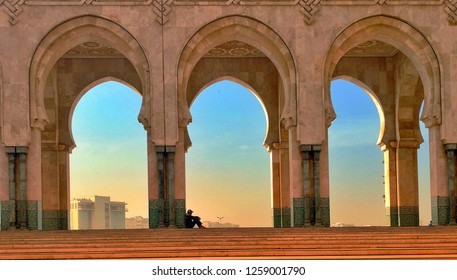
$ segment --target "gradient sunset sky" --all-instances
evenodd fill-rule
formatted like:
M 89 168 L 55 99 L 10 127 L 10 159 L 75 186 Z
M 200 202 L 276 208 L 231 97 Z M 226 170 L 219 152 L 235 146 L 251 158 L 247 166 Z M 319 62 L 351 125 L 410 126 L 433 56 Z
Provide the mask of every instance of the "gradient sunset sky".
M 205 89 L 191 106 L 193 121 L 188 128 L 193 143 L 186 156 L 186 170 L 187 190 L 186 207 L 191 208 L 206 221 L 218 221 L 217 217 L 224 217 L 222 222 L 233 223 L 243 226 L 272 226 L 272 210 L 270 176 L 270 155 L 263 146 L 267 125 L 265 113 L 258 99 L 242 85 L 223 80 Z M 110 195 L 112 200 L 128 202 L 127 217 L 148 215 L 146 133 L 137 119 L 141 104 L 141 96 L 126 86 L 115 82 L 107 82 L 95 87 L 86 93 L 77 106 L 72 121 L 73 135 L 77 146 L 70 157 L 71 171 L 71 198 L 89 197 L 93 195 Z M 379 133 L 379 116 L 373 102 L 363 90 L 349 82 L 338 80 L 332 83 L 332 100 L 338 117 L 329 129 L 330 167 L 331 223 L 339 222 L 357 225 L 385 225 L 383 170 L 383 154 L 376 143 Z M 418 152 L 419 166 L 420 220 L 422 224 L 427 225 L 431 217 L 430 202 L 428 150 L 428 133 L 421 124 L 424 142 Z

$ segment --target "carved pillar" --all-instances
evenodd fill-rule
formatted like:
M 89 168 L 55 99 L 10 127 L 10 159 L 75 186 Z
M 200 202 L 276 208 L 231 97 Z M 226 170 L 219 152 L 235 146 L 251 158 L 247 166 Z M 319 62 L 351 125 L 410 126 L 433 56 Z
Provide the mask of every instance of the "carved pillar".
M 398 227 L 398 213 L 397 190 L 397 185 L 396 162 L 396 149 L 393 147 L 384 145 L 381 149 L 384 154 L 384 178 L 385 192 L 384 199 L 385 197 L 386 220 L 386 224 L 392 227 Z
M 303 175 L 302 168 L 302 158 L 299 144 L 296 139 L 297 139 L 296 132 L 296 126 L 289 127 L 289 171 L 290 181 L 290 192 L 291 219 L 293 227 L 304 227 L 304 191 L 302 185 L 302 179 Z
M 271 171 L 272 193 L 273 197 L 273 226 L 276 228 L 280 228 L 282 223 L 281 220 L 281 191 L 280 187 L 281 183 L 280 172 L 280 166 L 279 143 L 274 143 L 269 150 L 270 153 Z
M 281 183 L 280 181 L 281 187 L 280 185 L 281 193 L 281 227 L 286 227 L 286 228 L 291 226 L 290 200 L 290 187 L 289 164 L 289 154 L 288 147 L 286 143 L 281 143 L 279 152 L 280 160 L 280 177 Z
M 159 176 L 158 172 L 159 168 L 159 163 L 158 157 L 159 155 L 156 151 L 155 145 L 151 140 L 150 133 L 150 129 L 147 129 L 147 142 L 148 164 L 148 193 L 149 205 L 148 209 L 149 213 L 149 228 L 158 228 L 160 225 L 160 221 L 164 221 L 161 217 L 162 213 L 161 212 L 163 201 L 159 199 Z M 163 162 L 162 158 L 160 162 Z
M 314 203 L 315 221 L 315 225 L 322 225 L 321 208 L 322 202 L 321 204 L 320 185 L 320 168 L 319 164 L 321 147 L 320 145 L 313 145 L 313 179 L 314 185 L 313 183 L 314 197 Z M 313 200 L 311 204 L 313 207 Z
M 159 216 L 159 227 L 175 227 L 174 198 L 174 160 L 175 146 L 156 146 L 157 159 L 158 169 L 158 194 Z
M 404 143 L 400 142 L 397 148 L 397 198 L 398 204 L 399 226 L 419 226 L 419 209 L 418 205 L 419 201 L 418 190 L 418 177 L 417 154 L 417 143 L 404 141 Z
M 329 217 L 326 216 L 329 211 L 328 202 L 328 198 L 321 198 L 320 191 L 320 154 L 322 147 L 321 145 L 301 145 L 302 158 L 303 164 L 303 185 L 305 201 L 304 208 L 305 221 L 304 225 L 327 225 L 327 219 L 329 222 Z M 325 217 L 321 217 L 323 213 Z M 325 219 L 325 223 L 321 222 Z
M 168 223 L 168 227 L 176 227 L 176 214 L 175 209 L 176 211 L 175 198 L 175 169 L 174 165 L 175 155 L 175 147 L 166 146 L 166 151 L 166 180 L 167 196 L 167 200 L 168 204 L 165 210 L 168 212 L 169 218 Z
M 311 205 L 310 201 L 311 197 L 311 188 L 310 188 L 312 181 L 311 171 L 312 169 L 311 161 L 312 155 L 311 156 L 312 145 L 301 145 L 302 158 L 303 162 L 302 167 L 303 165 L 303 178 L 304 200 L 304 226 L 311 226 Z
M 9 182 L 10 200 L 10 226 L 22 229 L 27 229 L 27 180 L 26 175 L 27 147 L 7 147 L 6 150 L 9 157 L 9 168 L 10 178 Z
M 179 140 L 176 146 L 174 165 L 175 165 L 174 180 L 175 178 L 174 211 L 176 227 L 181 228 L 185 228 L 185 215 L 186 211 L 185 207 L 186 189 L 186 183 L 185 179 L 186 175 L 185 164 L 185 154 L 188 147 L 185 140 L 187 133 L 187 129 L 184 127 L 179 127 Z M 190 147 L 190 139 L 188 144 Z
M 9 182 L 9 177 L 8 156 L 3 147 L 0 143 L 0 231 L 9 229 L 10 221 L 10 203 L 9 192 L 10 194 L 9 187 L 10 189 Z
M 42 230 L 42 166 L 41 149 L 42 151 L 41 142 L 41 129 L 33 126 L 31 129 L 31 141 L 28 152 L 27 168 L 27 182 L 28 182 L 26 194 L 26 205 L 27 227 L 30 229 L 35 229 Z
M 448 168 L 448 182 L 447 186 L 448 190 L 448 213 L 447 221 L 449 225 L 456 225 L 457 214 L 456 187 L 456 156 L 457 144 L 446 144 L 445 149 L 447 157 Z
M 70 201 L 70 165 L 69 160 L 71 147 L 66 145 L 61 144 L 58 146 L 59 166 L 59 198 L 58 221 L 58 225 L 60 230 L 65 230 L 69 229 L 69 223 Z
M 16 227 L 16 155 L 14 146 L 9 148 L 7 148 L 8 158 L 9 181 L 9 224 L 8 228 L 11 227 Z
M 448 187 L 448 167 L 447 154 L 441 140 L 441 127 L 438 125 L 433 125 L 428 128 L 429 132 L 429 142 L 430 164 L 430 188 L 432 212 L 432 221 L 434 225 L 447 225 L 449 221 L 449 210 Z M 455 148 L 457 144 L 453 144 Z
M 161 227 L 165 227 L 165 221 L 169 219 L 168 213 L 165 213 L 165 203 L 167 196 L 166 190 L 165 173 L 165 152 L 161 151 L 164 150 L 164 147 L 159 146 L 155 148 L 157 153 L 158 187 L 158 217 L 159 221 L 158 226 Z

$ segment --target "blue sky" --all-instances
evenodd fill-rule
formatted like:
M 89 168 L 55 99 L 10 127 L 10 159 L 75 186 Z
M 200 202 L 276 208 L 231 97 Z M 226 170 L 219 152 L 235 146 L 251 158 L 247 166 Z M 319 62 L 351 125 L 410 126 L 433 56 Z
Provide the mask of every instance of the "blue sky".
M 245 88 L 233 82 L 222 81 L 205 89 L 191 106 L 193 121 L 188 128 L 193 144 L 186 155 L 187 207 L 192 209 L 205 220 L 217 221 L 216 217 L 224 216 L 223 221 L 248 226 L 272 226 L 270 172 L 270 155 L 263 146 L 266 130 L 265 114 L 257 98 Z M 71 197 L 88 197 L 92 195 L 110 195 L 113 200 L 127 201 L 129 210 L 127 216 L 147 216 L 147 198 L 146 133 L 137 119 L 141 104 L 141 97 L 126 86 L 115 82 L 108 82 L 95 87 L 84 95 L 75 110 L 72 123 L 74 139 L 77 145 L 71 156 Z M 331 221 L 362 225 L 384 225 L 383 182 L 383 155 L 376 143 L 379 133 L 379 116 L 374 104 L 365 92 L 353 84 L 345 81 L 333 81 L 332 86 L 332 99 L 337 116 L 329 131 L 331 202 Z M 426 141 L 419 151 L 421 219 L 425 225 L 430 219 L 430 211 L 428 157 L 428 145 Z M 429 137 L 423 131 L 424 140 Z

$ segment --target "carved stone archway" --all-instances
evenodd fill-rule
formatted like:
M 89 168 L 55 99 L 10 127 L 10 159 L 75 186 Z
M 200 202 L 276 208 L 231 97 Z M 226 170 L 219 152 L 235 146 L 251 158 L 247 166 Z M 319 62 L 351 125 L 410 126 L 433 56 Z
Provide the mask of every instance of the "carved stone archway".
M 144 52 L 139 44 L 131 34 L 119 25 L 109 20 L 94 16 L 82 16 L 71 19 L 60 24 L 48 33 L 42 40 L 35 51 L 30 68 L 30 114 L 32 130 L 31 139 L 27 156 L 27 205 L 31 205 L 26 213 L 36 213 L 30 220 L 36 221 L 36 227 L 46 229 L 68 229 L 69 193 L 69 155 L 74 146 L 69 123 L 69 118 L 80 93 L 88 85 L 106 80 L 107 77 L 124 81 L 134 86 L 143 96 L 143 102 L 138 118 L 146 130 L 150 130 L 151 108 L 149 66 Z M 77 55 L 83 48 L 92 48 L 92 52 Z
M 410 226 L 419 225 L 418 201 L 417 158 L 417 150 L 423 141 L 419 128 L 419 110 L 424 99 L 424 107 L 421 119 L 430 130 L 430 134 L 439 134 L 441 121 L 441 78 L 438 58 L 433 48 L 425 36 L 410 24 L 395 18 L 381 15 L 363 19 L 351 25 L 342 31 L 333 42 L 329 50 L 324 69 L 325 87 L 326 124 L 327 128 L 335 117 L 329 96 L 330 79 L 336 75 L 349 75 L 366 83 L 375 85 L 385 111 L 385 125 L 378 144 L 384 152 L 386 192 L 386 214 L 389 225 L 396 226 Z M 378 57 L 364 57 L 353 50 L 360 46 L 367 45 L 367 41 L 392 47 L 393 52 L 383 54 Z M 431 146 L 442 147 L 441 143 L 434 141 L 429 142 Z M 432 188 L 438 189 L 444 187 L 432 184 Z M 359 70 L 351 69 L 350 65 L 357 66 Z M 433 164 L 438 165 L 442 163 L 431 163 L 433 171 Z

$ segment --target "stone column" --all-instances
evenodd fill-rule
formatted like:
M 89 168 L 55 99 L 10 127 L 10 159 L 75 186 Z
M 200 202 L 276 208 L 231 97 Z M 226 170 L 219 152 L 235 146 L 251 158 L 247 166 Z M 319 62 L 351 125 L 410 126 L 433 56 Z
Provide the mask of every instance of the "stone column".
M 313 150 L 312 154 L 313 158 L 313 180 L 314 200 L 314 204 L 312 199 L 311 204 L 311 208 L 313 208 L 313 203 L 314 205 L 315 221 L 315 225 L 322 225 L 321 208 L 322 202 L 321 204 L 320 185 L 320 168 L 319 164 L 321 147 L 320 145 L 313 145 Z
M 167 199 L 167 203 L 165 209 L 166 212 L 168 212 L 169 219 L 168 222 L 168 227 L 175 228 L 176 226 L 176 216 L 175 209 L 176 211 L 175 198 L 175 169 L 174 165 L 175 157 L 175 147 L 171 146 L 166 146 L 166 177 Z
M 302 157 L 299 144 L 296 139 L 297 139 L 296 132 L 296 126 L 289 127 L 289 164 L 290 188 L 291 210 L 291 219 L 293 227 L 304 227 L 304 190 L 302 184 L 303 180 L 302 178 L 303 174 L 302 161 Z
M 26 174 L 27 147 L 7 147 L 6 149 L 9 159 L 9 173 L 10 181 L 9 179 L 10 205 L 10 227 L 14 227 L 22 229 L 27 229 L 27 181 Z
M 153 142 L 151 142 L 150 129 L 147 129 L 147 142 L 148 164 L 148 197 L 149 203 L 148 207 L 149 215 L 149 228 L 159 228 L 161 219 L 160 205 L 163 201 L 159 201 L 159 185 L 158 183 L 159 179 L 158 168 L 159 170 L 158 157 L 158 153 L 156 152 L 156 148 Z
M 418 194 L 418 178 L 417 155 L 417 143 L 413 142 L 410 143 L 405 141 L 404 143 L 400 142 L 397 148 L 397 196 L 399 220 L 399 226 L 419 226 L 419 210 L 418 203 L 419 199 Z
M 42 230 L 42 181 L 41 148 L 41 129 L 32 126 L 31 133 L 31 141 L 28 152 L 27 168 L 27 182 L 28 182 L 26 194 L 26 212 L 27 228 Z
M 301 145 L 303 173 L 303 185 L 305 201 L 304 205 L 305 225 L 326 225 L 327 222 L 323 224 L 322 221 L 322 217 L 321 213 L 326 213 L 328 210 L 322 211 L 323 207 L 328 209 L 327 204 L 321 199 L 320 190 L 320 154 L 322 147 L 321 145 Z M 327 220 L 326 216 L 324 220 Z
M 445 149 L 447 157 L 448 168 L 448 182 L 447 186 L 448 190 L 448 215 L 447 220 L 449 225 L 456 225 L 457 213 L 456 209 L 457 205 L 456 196 L 456 156 L 457 144 L 446 144 Z
M 448 165 L 446 152 L 441 140 L 440 126 L 435 125 L 430 127 L 429 128 L 429 142 L 430 164 L 430 189 L 431 195 L 432 217 L 432 221 L 434 225 L 447 225 L 449 221 L 449 210 L 448 187 Z
M 70 166 L 69 162 L 70 150 L 70 146 L 61 144 L 58 146 L 59 168 L 59 202 L 58 221 L 58 225 L 60 230 L 65 230 L 69 229 L 69 223 L 70 201 L 70 172 L 69 168 Z
M 157 154 L 158 186 L 158 227 L 165 227 L 168 221 L 169 217 L 168 213 L 165 213 L 165 207 L 167 195 L 166 191 L 165 172 L 166 172 L 165 167 L 165 146 L 157 146 L 156 149 Z
M 4 149 L 3 145 L 0 143 L 0 231 L 9 229 L 10 221 L 10 212 L 9 191 L 9 178 L 8 155 Z
M 175 191 L 174 184 L 174 162 L 175 146 L 156 146 L 157 159 L 158 173 L 158 194 L 159 216 L 159 227 L 176 227 L 175 220 L 175 213 L 174 196 Z
M 319 213 L 321 220 L 321 225 L 323 226 L 330 227 L 330 203 L 329 180 L 329 164 L 328 141 L 324 140 L 321 145 L 314 145 L 316 150 L 320 149 L 319 154 L 319 184 L 320 202 Z
M 312 168 L 311 162 L 312 163 L 311 157 L 312 145 L 301 145 L 302 158 L 303 162 L 302 167 L 303 165 L 303 178 L 304 200 L 304 226 L 311 226 L 311 188 L 312 178 L 311 174 Z
M 19 160 L 18 181 L 18 186 L 19 194 L 17 197 L 17 205 L 16 209 L 18 210 L 16 216 L 17 222 L 20 226 L 20 229 L 27 229 L 27 169 L 27 147 L 21 147 L 16 149 L 16 154 L 17 152 Z
M 176 227 L 181 228 L 185 228 L 185 219 L 186 207 L 185 203 L 186 193 L 186 183 L 185 176 L 186 178 L 185 161 L 185 154 L 188 147 L 185 146 L 185 140 L 186 128 L 180 126 L 179 140 L 176 146 L 175 157 L 175 177 L 174 175 L 175 181 L 174 210 Z
M 43 225 L 43 230 L 56 230 L 60 229 L 59 222 L 59 182 L 60 178 L 59 169 L 59 165 L 58 148 L 56 143 L 42 143 L 42 191 Z
M 385 196 L 384 194 L 385 202 L 386 224 L 392 227 L 398 227 L 398 213 L 397 190 L 397 185 L 396 162 L 396 148 L 389 146 L 385 145 L 380 148 L 384 154 L 384 176 Z
M 279 151 L 280 161 L 280 177 L 281 183 L 280 181 L 281 187 L 281 223 L 282 221 L 281 227 L 291 227 L 290 199 L 290 195 L 289 160 L 289 154 L 288 147 L 286 143 L 282 143 Z
M 17 175 L 16 174 L 16 168 L 17 164 L 16 163 L 16 155 L 15 148 L 13 147 L 9 147 L 7 148 L 8 158 L 8 162 L 9 184 L 9 224 L 8 228 L 12 227 L 12 228 L 16 227 L 16 187 L 17 189 L 16 179 Z
M 281 193 L 280 186 L 281 188 L 280 166 L 279 143 L 275 143 L 269 147 L 271 167 L 271 178 L 273 202 L 273 226 L 276 228 L 281 228 Z

